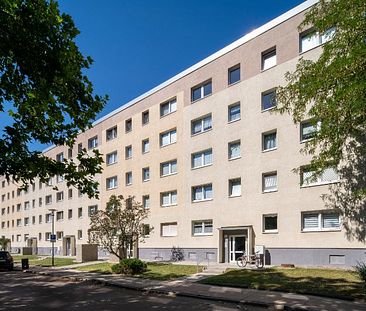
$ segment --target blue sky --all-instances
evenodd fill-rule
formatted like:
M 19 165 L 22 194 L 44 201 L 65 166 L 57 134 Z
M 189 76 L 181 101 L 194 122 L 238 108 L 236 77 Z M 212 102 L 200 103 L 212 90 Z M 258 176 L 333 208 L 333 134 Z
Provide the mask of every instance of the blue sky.
M 110 99 L 98 118 L 117 108 L 227 45 L 254 29 L 303 2 L 302 0 L 284 1 L 263 0 L 259 1 L 229 0 L 112 0 L 105 1 L 98 0 L 59 0 L 61 11 L 70 14 L 81 33 L 76 42 L 84 55 L 90 55 L 95 62 L 87 73 L 94 86 L 96 94 L 108 94 Z M 45 147 L 34 143 L 31 148 L 41 150 Z M 0 128 L 4 127 L 5 118 L 0 118 Z

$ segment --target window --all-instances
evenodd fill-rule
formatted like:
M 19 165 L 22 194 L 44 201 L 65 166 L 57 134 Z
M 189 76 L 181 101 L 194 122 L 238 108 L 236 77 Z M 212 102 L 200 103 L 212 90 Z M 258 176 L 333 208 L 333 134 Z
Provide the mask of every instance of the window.
M 174 191 L 165 192 L 161 193 L 161 206 L 164 207 L 175 205 L 177 204 L 177 192 L 176 190 Z
M 78 217 L 79 219 L 83 217 L 83 212 L 82 207 L 79 207 L 78 210 Z
M 110 177 L 106 179 L 106 186 L 107 190 L 109 190 L 117 188 L 118 184 L 118 181 L 117 176 L 112 176 L 114 177 Z
M 326 231 L 339 230 L 341 225 L 340 220 L 340 216 L 338 212 L 328 211 L 322 212 L 315 212 L 307 213 L 307 212 L 302 214 L 302 231 Z
M 42 215 L 39 215 L 39 224 L 43 223 L 42 222 Z
M 48 205 L 52 203 L 52 195 L 48 195 L 45 197 L 45 201 L 46 205 Z
M 205 132 L 212 129 L 212 115 L 210 114 L 208 115 L 192 121 L 191 124 L 191 134 L 194 135 Z
M 143 207 L 147 209 L 148 208 L 150 208 L 150 197 L 149 195 L 145 195 L 143 196 L 142 197 L 142 201 Z
M 63 211 L 58 211 L 56 214 L 56 220 L 59 221 L 64 219 L 64 215 Z
M 276 92 L 275 90 L 272 90 L 262 93 L 262 111 L 265 111 L 274 108 L 276 105 Z
M 313 120 L 308 120 L 310 121 L 305 121 L 301 122 L 300 127 L 300 142 L 304 142 L 305 141 L 310 140 L 316 136 L 316 134 L 320 127 L 320 122 L 316 123 L 315 124 Z
M 195 236 L 208 235 L 212 235 L 213 233 L 213 224 L 212 220 L 207 220 L 203 221 L 193 221 L 192 224 L 192 234 Z
M 277 148 L 277 130 L 265 133 L 262 134 L 262 151 L 267 151 L 272 150 Z
M 46 223 L 50 223 L 52 220 L 52 214 L 51 213 L 47 213 L 45 216 L 45 219 Z
M 271 50 L 262 53 L 262 70 L 266 70 L 276 65 L 277 62 L 276 57 L 276 48 L 269 49 Z
M 273 233 L 278 232 L 277 219 L 278 218 L 277 214 L 271 214 L 269 215 L 263 215 L 263 232 L 268 233 Z
M 177 109 L 177 103 L 176 98 L 174 98 L 170 100 L 161 104 L 160 107 L 160 116 L 162 117 L 172 113 L 176 111 Z
M 93 206 L 89 206 L 88 209 L 88 216 L 90 217 L 95 214 L 98 210 L 98 206 L 96 205 L 91 205 Z
M 177 222 L 172 222 L 174 223 L 162 223 L 161 226 L 161 236 L 166 237 L 178 236 L 177 235 Z
M 207 150 L 195 153 L 194 152 L 191 156 L 192 165 L 192 168 L 198 168 L 210 165 L 212 164 L 212 149 L 209 149 Z
M 70 209 L 68 211 L 68 219 L 72 219 L 73 215 L 73 211 L 74 210 Z
M 98 145 L 98 138 L 99 137 L 95 136 L 89 139 L 88 140 L 88 148 L 91 149 L 96 148 Z
M 228 107 L 228 122 L 231 122 L 235 121 L 240 120 L 241 116 L 240 109 L 240 103 L 236 103 L 231 105 Z
M 108 141 L 116 138 L 117 136 L 117 126 L 116 126 L 112 128 L 111 128 L 106 131 L 106 140 Z
M 68 151 L 68 158 L 71 159 L 73 155 L 73 152 L 72 148 L 69 148 Z
M 193 102 L 205 97 L 211 94 L 212 92 L 212 82 L 213 81 L 209 80 L 205 82 L 192 88 L 191 91 L 191 101 Z
M 73 195 L 73 189 L 68 189 L 68 199 L 72 199 Z
M 241 196 L 241 178 L 238 178 L 234 179 L 230 179 L 229 182 L 229 195 L 230 197 L 234 197 Z
M 48 186 L 52 186 L 52 177 L 51 177 L 47 180 L 47 184 L 46 185 Z
M 30 208 L 30 203 L 31 202 L 27 201 L 25 202 L 24 203 L 24 210 L 29 210 Z
M 308 30 L 301 34 L 300 35 L 300 53 L 302 53 L 314 48 L 331 40 L 335 32 L 335 27 L 330 27 L 324 34 L 320 35 L 318 31 L 312 30 Z
M 145 183 L 145 181 L 149 181 L 150 179 L 150 171 L 149 167 L 146 167 L 142 169 L 142 179 Z
M 29 226 L 29 217 L 25 217 L 24 220 L 24 226 Z
M 150 149 L 149 148 L 149 139 L 144 139 L 142 142 L 142 151 L 143 155 L 144 153 L 148 153 Z
M 56 234 L 57 240 L 62 240 L 63 236 L 63 231 L 57 231 Z
M 57 175 L 56 178 L 56 182 L 59 183 L 64 181 L 64 176 L 62 175 Z
M 132 120 L 131 118 L 125 121 L 125 131 L 126 133 L 132 131 Z
M 51 236 L 51 232 L 46 232 L 45 235 L 45 240 L 48 241 L 50 240 Z
M 270 192 L 277 191 L 277 172 L 273 172 L 271 173 L 267 173 L 262 175 L 262 191 L 265 192 Z
M 127 185 L 132 185 L 132 172 L 127 172 L 125 176 L 126 184 Z
M 238 141 L 230 142 L 228 145 L 228 156 L 229 160 L 230 160 L 242 157 L 241 156 L 241 144 L 239 139 Z
M 162 147 L 175 143 L 177 140 L 177 134 L 176 129 L 174 129 L 160 134 L 160 143 L 161 147 Z
M 82 230 L 78 230 L 77 232 L 77 236 L 80 241 L 83 237 L 82 232 Z
M 17 204 L 17 211 L 18 213 L 21 209 L 21 204 Z
M 145 125 L 149 123 L 149 110 L 142 112 L 142 125 Z
M 56 195 L 56 200 L 57 202 L 62 201 L 63 201 L 64 197 L 64 193 L 62 190 L 61 192 L 57 192 Z
M 117 162 L 117 151 L 115 151 L 106 155 L 106 161 L 107 165 L 111 165 Z
M 150 225 L 148 224 L 143 224 L 142 227 L 142 232 L 141 232 L 143 237 L 149 237 L 150 233 Z
M 128 159 L 132 157 L 132 145 L 128 145 L 130 146 L 126 146 L 125 149 L 125 158 Z
M 21 226 L 21 219 L 17 219 L 16 221 L 16 225 L 17 227 Z
M 79 143 L 78 146 L 78 153 L 80 153 L 84 150 L 83 149 L 82 143 Z
M 192 201 L 195 202 L 207 200 L 209 200 L 213 198 L 212 184 L 207 184 L 205 185 L 201 185 L 192 187 Z
M 328 184 L 333 182 L 337 182 L 339 179 L 338 173 L 334 167 L 325 168 L 323 172 L 319 174 L 315 174 L 315 172 L 308 169 L 308 168 L 305 167 L 301 169 L 300 178 L 301 185 L 302 187 Z
M 63 157 L 63 152 L 56 155 L 56 161 L 59 162 L 63 162 L 64 156 Z
M 166 175 L 171 175 L 177 173 L 177 160 L 174 160 L 166 162 L 160 164 L 160 171 L 161 177 L 168 176 Z
M 35 204 L 36 200 L 34 198 L 32 201 L 32 208 L 35 208 L 36 206 L 36 202 Z M 8 208 L 8 214 L 9 212 L 9 206 Z
M 237 65 L 233 67 L 229 68 L 228 73 L 228 84 L 230 85 L 232 84 L 240 81 L 240 64 Z
M 19 242 L 21 241 L 21 236 L 19 233 L 16 237 L 16 241 Z
M 35 225 L 36 223 L 36 217 L 34 216 L 32 216 L 32 224 Z

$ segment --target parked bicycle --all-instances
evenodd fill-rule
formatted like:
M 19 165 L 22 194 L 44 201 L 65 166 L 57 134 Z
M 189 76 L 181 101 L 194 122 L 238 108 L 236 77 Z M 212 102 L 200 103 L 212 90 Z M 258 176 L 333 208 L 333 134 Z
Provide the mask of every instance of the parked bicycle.
M 171 250 L 171 261 L 175 262 L 184 260 L 184 254 L 182 250 L 178 247 L 173 246 Z
M 264 264 L 261 254 L 258 253 L 260 252 L 256 252 L 256 253 L 251 255 L 247 255 L 245 252 L 244 255 L 237 258 L 237 265 L 240 267 L 245 267 L 248 263 L 251 264 L 256 264 L 254 265 L 258 268 L 263 268 Z

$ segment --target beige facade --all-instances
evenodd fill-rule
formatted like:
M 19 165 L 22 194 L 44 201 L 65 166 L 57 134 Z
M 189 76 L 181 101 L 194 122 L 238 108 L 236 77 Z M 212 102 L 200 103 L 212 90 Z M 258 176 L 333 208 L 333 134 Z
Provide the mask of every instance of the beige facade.
M 267 264 L 289 263 L 317 265 L 351 265 L 365 257 L 365 244 L 347 240 L 336 211 L 327 211 L 320 196 L 328 191 L 328 183 L 336 180 L 330 178 L 316 185 L 304 186 L 299 175 L 293 172 L 293 168 L 308 164 L 311 158 L 300 154 L 302 126 L 293 124 L 291 117 L 271 113 L 270 109 L 265 109 L 267 92 L 284 83 L 284 73 L 294 69 L 299 57 L 316 59 L 321 52 L 321 45 L 300 53 L 301 36 L 297 28 L 303 18 L 304 12 L 314 1 L 308 1 L 246 36 L 118 110 L 96 122 L 93 128 L 80 135 L 71 155 L 75 156 L 80 143 L 88 149 L 88 140 L 97 136 L 98 148 L 105 158 L 103 173 L 96 177 L 100 184 L 100 200 L 91 200 L 79 195 L 77 189 L 72 189 L 72 199 L 64 182 L 57 182 L 57 176 L 52 179 L 60 190 L 56 191 L 49 186 L 36 184 L 34 191 L 31 186 L 28 192 L 17 195 L 17 186 L 1 180 L 0 193 L 1 197 L 0 234 L 12 239 L 12 248 L 27 246 L 26 239 L 35 238 L 39 252 L 48 252 L 51 246 L 45 234 L 51 232 L 51 223 L 46 221 L 49 207 L 56 209 L 55 231 L 60 232 L 56 244 L 59 254 L 73 254 L 76 245 L 86 243 L 89 220 L 88 214 L 94 205 L 104 208 L 111 194 L 133 195 L 141 202 L 148 197 L 150 214 L 148 223 L 155 228 L 139 247 L 139 256 L 144 258 L 169 257 L 172 246 L 181 247 L 187 260 L 233 261 L 244 249 L 251 254 L 258 245 L 265 245 Z M 54 147 L 44 153 L 53 158 L 61 153 L 68 158 L 69 152 L 65 147 Z M 116 162 L 108 165 L 107 156 L 117 151 Z M 118 128 L 115 139 L 107 139 L 114 127 Z M 240 79 L 230 84 L 229 77 L 236 78 L 239 67 Z M 143 143 L 148 139 L 149 151 L 143 152 Z M 132 173 L 132 183 L 127 184 L 128 173 Z M 163 116 L 162 111 L 174 110 L 176 105 L 176 110 Z M 192 96 L 202 96 L 199 100 L 192 101 Z M 45 203 L 50 194 L 53 202 Z M 273 54 L 265 55 L 275 49 L 275 60 Z M 199 167 L 192 167 L 193 163 L 203 165 Z M 171 143 L 162 147 L 162 141 Z M 63 198 L 56 194 L 63 191 Z M 201 127 L 203 132 L 196 133 Z M 131 125 L 133 129 L 125 131 Z

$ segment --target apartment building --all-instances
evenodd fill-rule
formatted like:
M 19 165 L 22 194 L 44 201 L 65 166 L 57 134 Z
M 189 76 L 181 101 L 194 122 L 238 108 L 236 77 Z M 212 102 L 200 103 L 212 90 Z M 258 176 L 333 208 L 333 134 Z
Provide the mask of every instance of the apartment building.
M 90 214 L 105 207 L 111 194 L 134 195 L 150 212 L 147 222 L 154 228 L 136 248 L 134 255 L 144 259 L 169 258 L 173 246 L 182 248 L 186 260 L 232 262 L 245 251 L 252 254 L 256 246 L 265 246 L 266 262 L 270 264 L 292 263 L 300 265 L 321 265 L 350 266 L 365 258 L 365 243 L 347 240 L 339 211 L 326 209 L 320 196 L 328 191 L 328 185 L 338 181 L 336 170 L 331 167 L 315 181 L 309 179 L 311 172 L 305 170 L 300 174 L 293 173 L 293 168 L 307 165 L 311 158 L 299 152 L 305 142 L 310 139 L 316 128 L 307 119 L 299 125 L 294 124 L 290 116 L 273 114 L 276 87 L 284 83 L 284 73 L 294 69 L 299 58 L 316 59 L 322 51 L 322 44 L 331 39 L 332 28 L 325 34 L 317 34 L 310 29 L 299 34 L 298 27 L 309 7 L 317 1 L 309 0 L 250 33 L 95 122 L 93 128 L 80 134 L 73 149 L 53 147 L 43 152 L 48 156 L 60 160 L 75 157 L 80 148 L 99 149 L 105 160 L 103 173 L 95 177 L 100 183 L 100 199 L 90 199 L 80 195 L 77 189 L 68 189 L 61 176 L 56 176 L 46 185 L 36 183 L 25 193 L 18 190 L 17 185 L 0 180 L 1 211 L 0 220 L 0 234 L 11 239 L 13 249 L 27 245 L 37 247 L 39 253 L 49 253 L 51 248 L 50 238 L 52 217 L 50 209 L 54 209 L 57 253 L 74 256 L 76 244 L 86 243 Z M 51 185 L 57 185 L 57 192 Z

